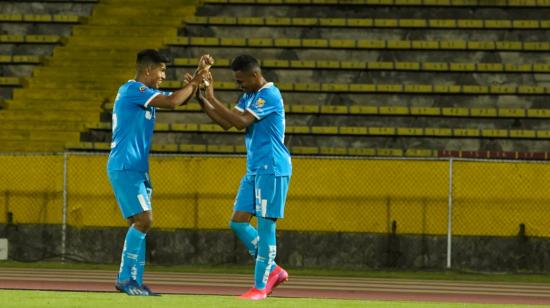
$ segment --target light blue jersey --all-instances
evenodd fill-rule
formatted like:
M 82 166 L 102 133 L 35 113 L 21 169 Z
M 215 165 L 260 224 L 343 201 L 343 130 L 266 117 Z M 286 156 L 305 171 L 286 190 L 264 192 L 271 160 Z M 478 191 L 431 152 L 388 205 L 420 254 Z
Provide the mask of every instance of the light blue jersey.
M 111 150 L 107 166 L 108 170 L 127 170 L 143 172 L 148 172 L 149 168 L 148 159 L 155 121 L 155 108 L 148 105 L 156 95 L 164 94 L 158 90 L 149 88 L 140 82 L 131 80 L 120 87 L 114 104 L 112 119 L 112 127 L 113 131 L 112 136 Z
M 273 83 L 268 83 L 258 91 L 253 93 L 245 93 L 241 98 L 235 108 L 240 111 L 248 110 L 257 120 L 246 129 L 245 140 L 247 152 L 247 175 L 252 175 L 269 174 L 277 176 L 290 176 L 292 172 L 290 153 L 284 144 L 285 120 L 285 115 L 283 101 L 280 91 Z

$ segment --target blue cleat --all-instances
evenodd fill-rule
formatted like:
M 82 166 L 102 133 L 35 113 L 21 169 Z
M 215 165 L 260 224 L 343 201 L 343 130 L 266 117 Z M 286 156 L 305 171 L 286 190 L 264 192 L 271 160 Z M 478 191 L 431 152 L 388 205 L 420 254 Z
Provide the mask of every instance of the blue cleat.
M 115 284 L 115 288 L 121 292 L 125 293 L 130 296 L 158 296 L 158 294 L 151 292 L 149 288 L 145 286 L 140 286 L 135 280 L 131 279 L 131 280 L 124 282 L 118 282 Z

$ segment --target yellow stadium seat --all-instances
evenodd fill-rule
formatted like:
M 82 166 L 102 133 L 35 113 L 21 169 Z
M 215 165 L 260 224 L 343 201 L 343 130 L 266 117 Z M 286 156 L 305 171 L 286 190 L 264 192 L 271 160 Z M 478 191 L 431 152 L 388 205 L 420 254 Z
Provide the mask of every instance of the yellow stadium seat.
M 274 40 L 274 46 L 277 47 L 301 47 L 301 40 L 299 39 L 292 39 L 282 38 L 278 38 Z
M 433 41 L 417 40 L 413 40 L 412 43 L 412 49 L 439 49 L 439 42 L 437 41 Z
M 433 88 L 432 85 L 405 85 L 404 92 L 409 93 L 431 93 L 433 92 Z
M 422 68 L 423 70 L 432 71 L 448 71 L 449 69 L 449 65 L 450 64 L 441 62 L 439 63 L 431 62 L 433 63 L 422 63 Z
M 549 51 L 550 49 L 550 43 L 546 42 L 524 42 L 523 45 L 523 50 L 528 51 Z
M 390 70 L 394 69 L 394 62 L 368 62 L 367 64 L 367 68 L 371 70 L 376 70 L 380 69 L 385 70 Z
M 368 130 L 368 134 L 371 135 L 395 135 L 395 128 L 391 127 L 369 127 Z
M 390 28 L 394 28 L 398 26 L 398 22 L 397 19 L 387 19 L 377 18 L 379 19 L 374 19 L 374 26 L 377 27 Z
M 403 90 L 403 86 L 401 85 L 382 84 L 381 84 L 380 85 L 376 85 L 376 91 L 379 92 L 402 92 Z
M 338 106 L 334 105 L 324 105 L 320 107 L 320 112 L 324 114 L 348 114 L 349 112 L 349 110 L 347 106 L 341 106 L 343 105 Z
M 485 20 L 485 28 L 496 29 L 510 29 L 512 26 L 512 21 L 510 20 L 501 20 L 495 19 L 497 20 Z
M 540 139 L 550 139 L 550 130 L 540 130 L 536 131 L 536 137 Z
M 0 35 L 0 43 L 21 43 L 25 42 L 25 36 L 21 35 Z
M 467 47 L 467 42 L 465 41 L 455 40 L 457 41 L 441 41 L 439 45 L 440 45 L 440 48 L 446 50 L 446 49 L 457 50 L 465 50 Z
M 396 70 L 409 71 L 416 71 L 420 70 L 420 63 L 416 62 L 395 62 L 395 68 Z
M 340 62 L 338 61 L 316 61 L 316 68 L 329 69 L 336 69 L 340 68 Z
M 544 94 L 546 89 L 545 87 L 537 86 L 519 86 L 518 89 L 518 93 L 521 94 Z
M 179 148 L 177 144 L 157 144 L 153 143 L 151 147 L 151 150 L 154 152 L 178 152 Z
M 462 92 L 466 94 L 485 94 L 489 93 L 489 89 L 487 86 L 469 85 L 464 85 L 462 88 Z
M 294 104 L 290 106 L 290 109 L 292 113 L 319 113 L 320 108 L 316 105 L 302 105 Z
M 367 49 L 382 49 L 386 47 L 386 41 L 382 40 L 358 40 L 357 42 L 357 46 L 358 48 Z
M 527 115 L 528 117 L 539 118 L 549 118 L 550 116 L 550 109 L 528 109 L 527 111 Z
M 190 40 L 190 45 L 199 46 L 216 46 L 220 45 L 220 39 L 213 37 L 191 37 Z
M 478 129 L 467 129 L 455 128 L 457 129 L 452 129 L 453 131 L 453 136 L 462 137 L 479 137 L 480 135 L 480 130 Z
M 398 22 L 400 27 L 413 28 L 423 28 L 427 26 L 427 21 L 424 19 L 399 19 Z
M 422 128 L 417 128 L 403 127 L 399 127 L 401 128 L 397 128 L 397 135 L 404 136 L 420 136 L 424 135 L 424 129 Z
M 206 150 L 207 152 L 218 153 L 234 153 L 235 151 L 234 147 L 229 145 L 208 145 L 206 146 Z
M 435 151 L 428 149 L 406 149 L 405 152 L 405 156 L 414 157 L 431 157 L 435 156 L 436 153 L 434 153 Z
M 17 77 L 0 77 L 0 86 L 18 86 L 22 85 L 22 79 L 21 79 Z
M 537 135 L 536 131 L 532 130 L 510 130 L 509 134 L 511 138 L 536 138 L 537 136 Z
M 450 71 L 475 71 L 476 67 L 474 63 L 450 63 Z
M 495 42 L 497 51 L 498 50 L 521 50 L 522 48 L 522 42 L 516 41 L 498 41 L 496 42 Z
M 342 69 L 366 69 L 367 67 L 367 63 L 365 62 L 347 61 L 343 61 L 339 63 Z
M 374 23 L 373 19 L 368 18 L 362 19 L 351 18 L 347 19 L 347 25 L 351 27 L 371 27 L 375 24 Z
M 325 48 L 329 46 L 329 41 L 324 39 L 303 39 L 302 42 L 302 47 L 306 48 L 310 47 L 311 48 Z
M 295 84 L 294 85 L 294 90 L 297 91 L 308 91 L 306 92 L 315 91 L 320 91 L 321 89 L 321 84 L 309 83 L 297 83 Z
M 355 105 L 349 107 L 350 113 L 351 114 L 352 114 L 373 115 L 378 114 L 378 107 L 374 106 L 359 106 Z
M 340 127 L 339 130 L 340 134 L 349 135 L 367 135 L 368 131 L 366 127 L 350 127 L 342 126 L 344 127 Z
M 501 117 L 525 117 L 526 115 L 526 113 L 525 109 L 509 108 L 499 108 L 498 111 L 498 116 Z
M 273 45 L 273 41 L 272 39 L 260 38 L 249 38 L 248 41 L 248 46 L 255 47 L 272 47 Z
M 475 19 L 460 19 L 456 21 L 459 28 L 483 28 L 483 20 Z
M 349 85 L 345 84 L 321 84 L 321 91 L 326 92 L 348 92 L 349 90 Z
M 446 107 L 445 107 L 441 109 L 443 117 L 444 116 L 452 116 L 467 117 L 469 114 L 469 109 L 467 108 Z
M 264 25 L 277 26 L 289 26 L 294 24 L 291 18 L 279 17 L 266 17 L 264 23 L 266 24 Z
M 544 73 L 550 72 L 550 64 L 540 63 L 538 64 L 533 64 L 532 67 L 533 72 L 537 72 Z
M 540 25 L 538 20 L 514 20 L 512 23 L 513 28 L 520 29 L 536 29 L 540 28 Z
M 411 107 L 410 110 L 411 115 L 426 115 L 431 116 L 440 115 L 441 113 L 441 109 L 436 107 Z
M 372 84 L 350 84 L 350 91 L 353 92 L 373 92 L 376 90 L 376 86 Z
M 504 69 L 504 65 L 501 63 L 477 63 L 476 66 L 476 70 L 481 72 L 486 71 L 494 72 L 503 71 Z
M 291 67 L 294 68 L 315 68 L 316 66 L 316 62 L 314 61 L 306 60 L 302 61 L 298 60 L 292 60 L 290 63 Z
M 246 46 L 247 43 L 245 38 L 221 38 L 220 41 L 219 45 L 222 46 Z
M 482 129 L 481 132 L 481 136 L 484 137 L 490 137 L 505 138 L 509 136 L 509 131 L 504 129 Z
M 314 134 L 338 134 L 338 127 L 332 126 L 312 126 L 311 129 L 311 133 Z
M 319 148 L 317 147 L 305 147 L 293 146 L 292 148 L 291 146 L 290 152 L 293 154 L 308 154 L 306 155 L 318 154 L 319 152 Z
M 309 134 L 310 132 L 310 127 L 308 126 L 288 126 L 286 127 L 286 131 L 287 133 L 300 134 Z
M 405 40 L 388 40 L 386 43 L 387 48 L 390 49 L 410 49 L 411 47 L 411 41 Z
M 427 136 L 439 136 L 437 137 L 452 136 L 453 134 L 453 130 L 449 128 L 425 128 L 424 131 L 424 135 Z
M 490 93 L 495 94 L 512 94 L 516 93 L 517 89 L 515 86 L 499 85 L 493 85 L 489 87 L 489 89 Z
M 346 26 L 346 20 L 342 18 L 319 18 L 319 25 L 323 26 L 334 27 L 342 27 Z
M 190 144 L 179 144 L 179 151 L 182 152 L 206 152 L 207 148 L 206 149 L 206 145 Z
M 455 28 L 457 27 L 457 23 L 456 20 L 450 19 L 429 19 L 428 22 L 429 27 L 434 28 Z
M 381 106 L 377 109 L 379 109 L 379 114 L 384 115 L 408 115 L 409 113 L 409 108 L 402 106 Z
M 347 148 L 335 148 L 331 147 L 329 148 L 325 148 L 321 147 L 319 153 L 319 154 L 326 155 L 346 155 L 347 153 Z
M 362 156 L 374 156 L 376 155 L 376 151 L 375 149 L 367 148 L 350 148 L 348 149 L 348 153 L 349 155 Z
M 356 48 L 356 42 L 355 40 L 347 39 L 332 39 L 328 41 L 330 49 L 331 48 Z
M 312 26 L 317 25 L 319 21 L 318 20 L 317 18 L 293 18 L 291 19 L 292 25 L 299 26 Z
M 399 156 L 403 156 L 403 150 L 399 149 L 377 149 L 376 151 L 376 155 L 381 156 L 393 156 L 397 157 Z
M 264 23 L 264 18 L 258 17 L 238 17 L 237 19 L 237 23 L 240 25 L 263 25 Z
M 471 108 L 470 111 L 470 116 L 475 117 L 496 117 L 497 115 L 497 109 L 495 108 Z

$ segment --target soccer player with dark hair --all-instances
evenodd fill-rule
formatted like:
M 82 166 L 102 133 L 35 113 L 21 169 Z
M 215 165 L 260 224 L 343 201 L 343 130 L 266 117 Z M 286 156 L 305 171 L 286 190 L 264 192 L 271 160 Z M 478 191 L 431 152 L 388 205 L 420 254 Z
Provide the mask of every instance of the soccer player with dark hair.
M 107 172 L 118 204 L 124 217 L 128 220 L 130 226 L 126 235 L 118 276 L 115 286 L 120 291 L 130 295 L 139 295 L 144 296 L 155 295 L 142 281 L 145 262 L 145 237 L 152 224 L 152 217 L 151 196 L 153 191 L 149 175 L 148 155 L 150 150 L 156 112 L 156 107 L 172 109 L 179 105 L 185 104 L 194 94 L 200 84 L 204 79 L 210 65 L 211 58 L 207 55 L 201 57 L 195 76 L 186 75 L 187 84 L 181 89 L 172 93 L 159 91 L 160 84 L 165 80 L 166 63 L 169 61 L 156 50 L 149 49 L 141 51 L 137 55 L 135 79 L 127 82 L 120 87 L 114 103 L 112 118 L 112 138 L 111 149 L 107 165 Z
M 251 255 L 256 258 L 254 287 L 240 297 L 257 301 L 266 298 L 276 286 L 288 280 L 288 273 L 274 262 L 276 255 L 276 221 L 283 218 L 286 198 L 292 170 L 290 154 L 284 143 L 285 119 L 283 100 L 279 90 L 273 83 L 265 81 L 258 62 L 253 56 L 241 55 L 232 60 L 231 67 L 236 83 L 244 92 L 234 109 L 230 110 L 214 96 L 212 75 L 208 73 L 208 87 L 197 92 L 198 98 L 208 116 L 226 130 L 232 127 L 239 129 L 246 129 L 245 140 L 247 152 L 247 174 L 242 178 L 234 205 L 234 210 L 229 226 L 244 244 Z M 257 218 L 257 230 L 249 223 L 253 215 Z

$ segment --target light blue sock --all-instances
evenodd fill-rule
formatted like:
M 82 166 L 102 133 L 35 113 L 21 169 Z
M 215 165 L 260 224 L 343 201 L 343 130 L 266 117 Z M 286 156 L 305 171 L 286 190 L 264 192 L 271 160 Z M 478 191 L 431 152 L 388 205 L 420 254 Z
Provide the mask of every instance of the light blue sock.
M 143 279 L 144 269 L 146 262 L 146 239 L 144 239 L 141 246 L 140 251 L 138 255 L 137 270 L 136 280 L 140 286 L 143 284 Z
M 146 235 L 138 230 L 132 225 L 128 230 L 125 240 L 124 247 L 122 252 L 121 263 L 119 271 L 118 280 L 120 282 L 124 282 L 133 279 L 137 279 L 137 271 L 138 257 L 142 243 Z
M 237 222 L 231 221 L 230 226 L 231 228 L 240 240 L 245 246 L 251 256 L 255 259 L 257 255 L 258 245 L 258 232 L 250 223 L 246 222 Z M 275 269 L 276 265 L 275 262 L 271 269 L 272 272 Z
M 275 266 L 274 260 L 276 256 L 276 220 L 269 219 L 267 218 L 257 217 L 258 223 L 258 232 L 259 236 L 258 249 L 258 255 L 256 259 L 255 276 L 255 288 L 260 289 L 265 289 L 269 274 Z

